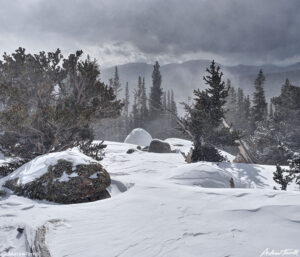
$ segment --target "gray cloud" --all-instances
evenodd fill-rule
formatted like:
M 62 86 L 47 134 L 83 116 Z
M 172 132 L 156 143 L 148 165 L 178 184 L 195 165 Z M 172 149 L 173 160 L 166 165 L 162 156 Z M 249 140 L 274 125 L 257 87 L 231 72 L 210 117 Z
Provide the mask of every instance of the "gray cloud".
M 296 61 L 300 54 L 300 0 L 189 0 L 98 0 L 29 0 L 23 1 L 19 0 L 11 1 L 0 0 L 1 5 L 0 14 L 0 46 L 3 51 L 10 50 L 18 44 L 28 46 L 30 50 L 60 47 L 67 52 L 80 48 L 95 55 L 105 63 L 111 62 L 159 59 L 163 61 L 193 58 L 219 58 L 228 63 L 238 63 L 277 62 L 291 59 Z

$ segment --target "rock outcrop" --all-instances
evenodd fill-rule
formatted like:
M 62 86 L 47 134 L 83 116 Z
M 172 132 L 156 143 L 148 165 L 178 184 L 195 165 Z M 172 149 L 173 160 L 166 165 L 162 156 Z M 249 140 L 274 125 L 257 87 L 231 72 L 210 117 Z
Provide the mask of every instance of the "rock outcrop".
M 110 194 L 106 189 L 110 186 L 111 180 L 108 172 L 97 162 L 88 163 L 75 165 L 71 162 L 60 158 L 55 165 L 49 165 L 46 172 L 40 176 L 36 177 L 30 181 L 26 181 L 26 183 L 19 183 L 19 176 L 13 176 L 5 182 L 4 187 L 11 189 L 15 194 L 24 196 L 33 199 L 46 200 L 64 204 L 78 203 L 94 201 L 109 198 Z

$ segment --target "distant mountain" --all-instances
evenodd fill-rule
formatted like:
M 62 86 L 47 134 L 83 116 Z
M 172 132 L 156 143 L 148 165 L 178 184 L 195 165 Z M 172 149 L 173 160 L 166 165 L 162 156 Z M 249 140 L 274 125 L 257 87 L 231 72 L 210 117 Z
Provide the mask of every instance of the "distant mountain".
M 254 88 L 254 80 L 260 68 L 264 71 L 266 78 L 265 89 L 267 98 L 275 96 L 280 93 L 280 89 L 286 78 L 289 78 L 292 83 L 296 85 L 300 85 L 300 63 L 296 63 L 288 66 L 266 65 L 259 66 L 249 65 L 226 66 L 221 64 L 220 65 L 224 74 L 224 79 L 230 78 L 233 86 L 243 88 L 246 94 L 252 95 Z M 165 90 L 173 89 L 178 102 L 187 101 L 188 97 L 193 97 L 193 90 L 199 88 L 205 88 L 205 85 L 203 81 L 203 76 L 207 67 L 209 67 L 211 60 L 192 60 L 181 63 L 174 63 L 163 65 L 161 67 L 162 81 L 162 85 Z M 146 82 L 146 86 L 149 92 L 152 82 L 151 76 L 153 68 L 153 64 L 139 63 L 127 63 L 129 64 L 119 65 L 118 67 L 120 79 L 123 87 L 127 81 L 132 92 L 136 87 L 139 76 L 145 77 Z M 102 69 L 101 74 L 102 80 L 107 83 L 109 79 L 114 76 L 114 67 Z M 124 90 L 120 93 L 120 97 L 124 94 Z

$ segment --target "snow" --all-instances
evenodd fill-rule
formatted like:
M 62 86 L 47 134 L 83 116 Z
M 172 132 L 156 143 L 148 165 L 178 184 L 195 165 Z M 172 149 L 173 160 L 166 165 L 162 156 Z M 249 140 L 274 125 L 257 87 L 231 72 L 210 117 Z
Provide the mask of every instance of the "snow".
M 36 229 L 42 225 L 46 226 L 46 242 L 52 257 L 68 256 L 73 257 L 130 257 L 134 256 L 153 257 L 180 257 L 203 256 L 215 257 L 234 256 L 252 257 L 261 255 L 266 248 L 272 250 L 299 249 L 300 223 L 300 192 L 289 186 L 288 191 L 272 190 L 274 184 L 271 174 L 276 170 L 275 166 L 228 163 L 214 163 L 202 162 L 194 164 L 186 164 L 180 153 L 161 154 L 137 151 L 132 154 L 125 154 L 132 144 L 110 142 L 104 142 L 108 145 L 105 156 L 101 162 L 111 175 L 112 184 L 109 188 L 112 198 L 99 201 L 69 205 L 60 205 L 42 201 L 36 201 L 13 195 L 0 199 L 0 257 L 5 248 L 13 247 L 10 252 L 26 252 L 26 241 L 32 244 Z M 244 188 L 228 188 L 227 181 L 230 175 L 237 182 Z M 19 235 L 15 229 L 19 226 L 25 226 L 24 234 Z M 172 147 L 188 148 L 185 146 L 176 146 L 174 142 Z M 211 187 L 212 183 L 223 187 Z
M 98 172 L 97 174 L 97 172 L 93 174 L 88 178 L 94 179 L 98 178 L 97 177 Z
M 231 172 L 221 168 L 218 164 L 215 164 L 203 162 L 197 162 L 199 163 L 186 164 L 174 169 L 172 175 L 170 179 L 174 180 L 176 183 L 181 184 L 195 186 L 199 186 L 207 188 L 230 188 L 230 180 L 233 179 L 235 187 L 245 187 L 245 185 Z
M 141 128 L 134 128 L 126 138 L 124 142 L 127 143 L 133 144 L 141 146 L 149 146 L 152 140 L 152 138 L 150 134 L 145 130 Z
M 18 178 L 18 184 L 25 184 L 34 180 L 38 178 L 47 173 L 49 165 L 56 165 L 58 160 L 63 159 L 72 163 L 74 168 L 75 167 L 80 164 L 88 164 L 92 162 L 97 162 L 89 157 L 75 150 L 69 150 L 67 151 L 51 153 L 37 157 L 31 161 L 23 165 L 8 176 L 2 182 L 3 182 L 9 179 L 13 179 Z M 61 181 L 66 181 L 66 177 L 62 178 L 61 177 Z M 64 176 L 68 176 L 67 174 Z M 1 185 L 1 181 L 0 184 Z
M 62 176 L 60 178 L 56 179 L 57 181 L 62 182 L 67 182 L 71 179 L 69 178 L 76 177 L 79 175 L 75 172 L 71 173 L 72 174 L 68 174 L 65 172 L 63 172 Z

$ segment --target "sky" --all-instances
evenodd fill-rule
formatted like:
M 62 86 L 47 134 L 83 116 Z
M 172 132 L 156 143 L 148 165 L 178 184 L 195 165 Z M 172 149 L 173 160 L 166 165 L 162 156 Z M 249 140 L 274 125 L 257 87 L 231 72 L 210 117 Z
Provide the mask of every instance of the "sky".
M 20 46 L 26 48 L 28 52 L 53 51 L 60 48 L 65 55 L 80 49 L 92 57 L 97 59 L 101 68 L 131 62 L 143 62 L 152 63 L 157 60 L 162 63 L 181 62 L 194 59 L 214 59 L 218 62 L 228 65 L 245 64 L 263 64 L 270 63 L 284 65 L 300 61 L 300 0 L 294 0 L 50 0 L 0 0 L 0 44 L 1 56 L 4 52 L 11 53 Z

